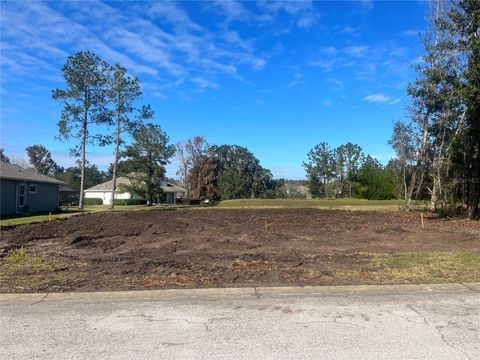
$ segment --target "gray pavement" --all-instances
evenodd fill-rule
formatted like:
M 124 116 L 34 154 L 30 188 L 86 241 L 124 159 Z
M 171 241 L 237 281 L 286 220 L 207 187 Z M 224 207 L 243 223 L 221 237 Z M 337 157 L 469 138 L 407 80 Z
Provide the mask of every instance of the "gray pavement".
M 0 295 L 1 332 L 0 337 L 0 358 L 7 359 L 231 359 L 480 359 L 480 284 L 452 284 L 446 285 L 277 288 L 222 289 L 60 294 Z

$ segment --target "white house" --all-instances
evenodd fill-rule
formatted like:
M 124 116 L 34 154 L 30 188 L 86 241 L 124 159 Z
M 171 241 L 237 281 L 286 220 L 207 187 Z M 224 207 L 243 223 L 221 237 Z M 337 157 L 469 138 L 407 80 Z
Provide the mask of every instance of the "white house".
M 109 205 L 111 200 L 111 196 L 113 184 L 112 180 L 106 182 L 85 190 L 85 198 L 98 198 L 102 199 L 104 205 Z M 173 204 L 177 202 L 178 200 L 186 198 L 187 190 L 177 185 L 167 182 L 162 182 L 162 189 L 166 195 L 165 203 Z M 115 193 L 115 199 L 141 199 L 142 197 L 132 192 L 122 189 L 122 185 L 127 186 L 131 184 L 131 180 L 126 177 L 117 177 L 117 185 Z

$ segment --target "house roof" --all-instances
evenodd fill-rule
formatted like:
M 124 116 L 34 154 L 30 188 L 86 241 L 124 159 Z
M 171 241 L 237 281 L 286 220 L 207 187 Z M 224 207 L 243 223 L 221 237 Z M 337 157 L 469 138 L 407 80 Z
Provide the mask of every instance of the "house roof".
M 41 183 L 49 183 L 63 185 L 66 183 L 60 180 L 41 174 L 37 173 L 33 171 L 25 169 L 17 165 L 12 164 L 0 161 L 0 178 L 3 179 L 16 180 L 25 181 L 29 181 Z
M 186 193 L 187 190 L 177 185 L 171 183 L 165 182 L 161 187 L 164 192 L 176 192 L 174 193 L 181 192 Z M 112 191 L 113 181 L 111 180 L 97 185 L 85 190 L 86 191 Z M 131 184 L 131 180 L 127 177 L 117 177 L 117 187 L 123 185 L 127 186 Z
M 99 184 L 85 190 L 86 191 L 107 191 L 112 190 L 113 184 L 113 180 L 109 180 L 109 181 Z M 117 177 L 116 182 L 117 188 L 121 185 L 130 185 L 131 183 L 130 179 L 126 177 Z

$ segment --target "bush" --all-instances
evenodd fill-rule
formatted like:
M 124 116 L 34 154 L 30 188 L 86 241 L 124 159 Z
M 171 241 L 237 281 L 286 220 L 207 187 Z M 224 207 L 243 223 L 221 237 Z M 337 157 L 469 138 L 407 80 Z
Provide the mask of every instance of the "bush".
M 115 199 L 114 201 L 114 205 L 143 205 L 147 203 L 147 200 L 145 199 Z
M 103 200 L 100 198 L 85 198 L 84 200 L 84 204 L 87 205 L 103 205 Z

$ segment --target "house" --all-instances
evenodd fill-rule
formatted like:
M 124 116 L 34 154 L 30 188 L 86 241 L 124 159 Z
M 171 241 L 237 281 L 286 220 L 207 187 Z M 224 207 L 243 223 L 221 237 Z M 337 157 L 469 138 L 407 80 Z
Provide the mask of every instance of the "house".
M 110 204 L 111 198 L 111 193 L 113 185 L 113 181 L 111 180 L 85 190 L 85 198 L 98 198 L 102 199 L 104 205 Z M 187 190 L 179 186 L 169 182 L 162 182 L 161 187 L 166 196 L 164 202 L 170 204 L 175 204 L 180 200 L 186 198 Z M 131 185 L 131 180 L 127 177 L 117 177 L 117 187 L 115 193 L 115 199 L 141 199 L 142 197 L 131 191 L 125 190 L 123 187 Z
M 30 170 L 24 169 L 19 166 L 0 161 L 0 200 L 1 204 L 0 213 L 1 216 L 16 214 L 43 212 L 48 212 L 57 210 L 59 206 L 59 188 L 66 183 L 61 181 L 35 172 Z

